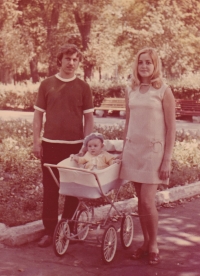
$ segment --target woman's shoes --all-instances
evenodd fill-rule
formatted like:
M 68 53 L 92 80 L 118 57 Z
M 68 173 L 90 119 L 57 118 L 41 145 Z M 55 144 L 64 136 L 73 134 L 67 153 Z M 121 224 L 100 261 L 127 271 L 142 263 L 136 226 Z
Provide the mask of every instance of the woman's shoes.
M 156 265 L 160 263 L 160 257 L 159 253 L 158 253 L 153 252 L 149 253 L 149 264 L 152 265 Z
M 148 253 L 148 250 L 143 250 L 142 248 L 138 248 L 131 256 L 131 259 L 136 260 L 140 259 L 148 255 L 149 251 Z
M 142 248 L 138 248 L 131 256 L 131 259 L 136 260 L 143 258 L 148 255 L 149 264 L 152 265 L 156 265 L 160 263 L 160 257 L 159 253 L 152 252 L 148 253 L 150 252 L 147 250 L 143 250 Z

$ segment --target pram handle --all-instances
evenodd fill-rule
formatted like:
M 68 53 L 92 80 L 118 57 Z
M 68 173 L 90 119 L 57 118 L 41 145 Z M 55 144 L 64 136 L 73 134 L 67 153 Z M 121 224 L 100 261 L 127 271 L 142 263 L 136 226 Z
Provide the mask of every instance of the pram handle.
M 58 187 L 60 187 L 60 184 L 51 168 L 55 168 L 68 169 L 76 171 L 86 172 L 87 173 L 92 174 L 94 175 L 96 179 L 100 190 L 103 195 L 106 196 L 102 189 L 99 179 L 98 175 L 94 172 L 87 169 L 71 167 L 69 166 L 63 166 L 52 164 L 44 163 L 43 166 L 47 167 L 49 170 L 52 176 Z
M 79 168 L 68 166 L 61 166 L 53 164 L 44 163 L 43 166 L 53 168 L 57 168 L 68 169 L 78 171 L 86 172 L 92 174 L 96 177 L 98 177 L 96 173 L 92 171 L 87 169 Z

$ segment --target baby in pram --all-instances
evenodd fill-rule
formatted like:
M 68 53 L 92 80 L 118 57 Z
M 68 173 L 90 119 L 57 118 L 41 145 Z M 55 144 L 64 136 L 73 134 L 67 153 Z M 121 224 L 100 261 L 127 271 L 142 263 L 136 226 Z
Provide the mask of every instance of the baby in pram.
M 87 151 L 83 157 L 81 157 L 77 155 L 71 155 L 71 159 L 78 163 L 79 165 L 83 165 L 85 169 L 93 170 L 97 169 L 98 170 L 103 169 L 115 163 L 120 163 L 121 161 L 120 159 L 109 153 L 103 149 L 104 145 L 104 138 L 102 134 L 98 133 L 91 133 L 91 134 L 85 137 L 83 144 Z

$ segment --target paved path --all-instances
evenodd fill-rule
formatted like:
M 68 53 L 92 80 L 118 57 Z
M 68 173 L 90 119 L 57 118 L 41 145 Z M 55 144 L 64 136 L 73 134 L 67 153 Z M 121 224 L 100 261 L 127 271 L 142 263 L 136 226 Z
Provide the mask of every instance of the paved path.
M 116 255 L 112 263 L 108 265 L 103 264 L 101 258 L 101 248 L 96 244 L 93 246 L 87 243 L 78 243 L 70 245 L 65 255 L 61 258 L 55 256 L 52 247 L 44 248 L 46 249 L 38 248 L 36 242 L 30 243 L 26 245 L 12 248 L 1 245 L 0 250 L 0 275 L 3 276 L 86 276 L 127 276 L 131 275 L 138 276 L 200 276 L 200 237 L 199 233 L 200 223 L 200 197 L 189 202 L 170 208 L 160 208 L 159 213 L 160 218 L 159 223 L 159 245 L 161 257 L 161 263 L 153 267 L 148 265 L 147 258 L 133 262 L 130 258 L 131 253 L 140 245 L 142 240 L 140 227 L 138 218 L 134 218 L 135 231 L 133 243 L 130 249 L 124 250 L 119 241 Z
M 6 120 L 13 119 L 25 119 L 29 121 L 30 122 L 32 122 L 33 118 L 33 112 L 24 112 L 14 111 L 0 110 L 0 119 Z M 111 125 L 117 123 L 124 123 L 125 121 L 125 119 L 118 117 L 106 116 L 108 117 L 97 117 L 95 114 L 94 119 L 95 123 L 100 124 L 106 124 Z M 200 130 L 200 123 L 190 122 L 188 121 L 178 120 L 177 119 L 176 124 L 177 129 L 190 129 L 195 131 L 196 130 Z

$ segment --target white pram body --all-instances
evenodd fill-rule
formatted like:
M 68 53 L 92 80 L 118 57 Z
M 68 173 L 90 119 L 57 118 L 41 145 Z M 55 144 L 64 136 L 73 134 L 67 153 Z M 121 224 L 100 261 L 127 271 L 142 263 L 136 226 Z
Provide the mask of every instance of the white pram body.
M 69 158 L 62 161 L 58 164 L 58 168 L 60 177 L 60 186 L 59 193 L 63 195 L 67 195 L 74 196 L 82 198 L 89 198 L 93 199 L 101 197 L 103 191 L 103 194 L 107 194 L 110 190 L 118 188 L 123 184 L 123 180 L 119 179 L 120 164 L 114 164 L 102 170 L 91 171 L 85 170 L 84 171 L 79 169 L 75 170 L 71 163 L 73 162 Z M 73 167 L 73 169 L 70 168 Z
M 118 189 L 124 182 L 124 180 L 119 179 L 120 164 L 114 164 L 104 169 L 92 171 L 81 168 L 79 168 L 76 162 L 71 160 L 71 158 L 68 158 L 51 167 L 55 167 L 58 169 L 60 178 L 59 189 L 59 193 L 62 195 L 68 195 L 77 197 L 82 198 L 89 198 L 93 199 L 98 198 L 106 194 L 113 189 Z M 123 140 L 105 140 L 104 145 L 105 150 L 110 152 L 114 154 L 118 153 L 119 154 L 122 150 L 123 144 Z

